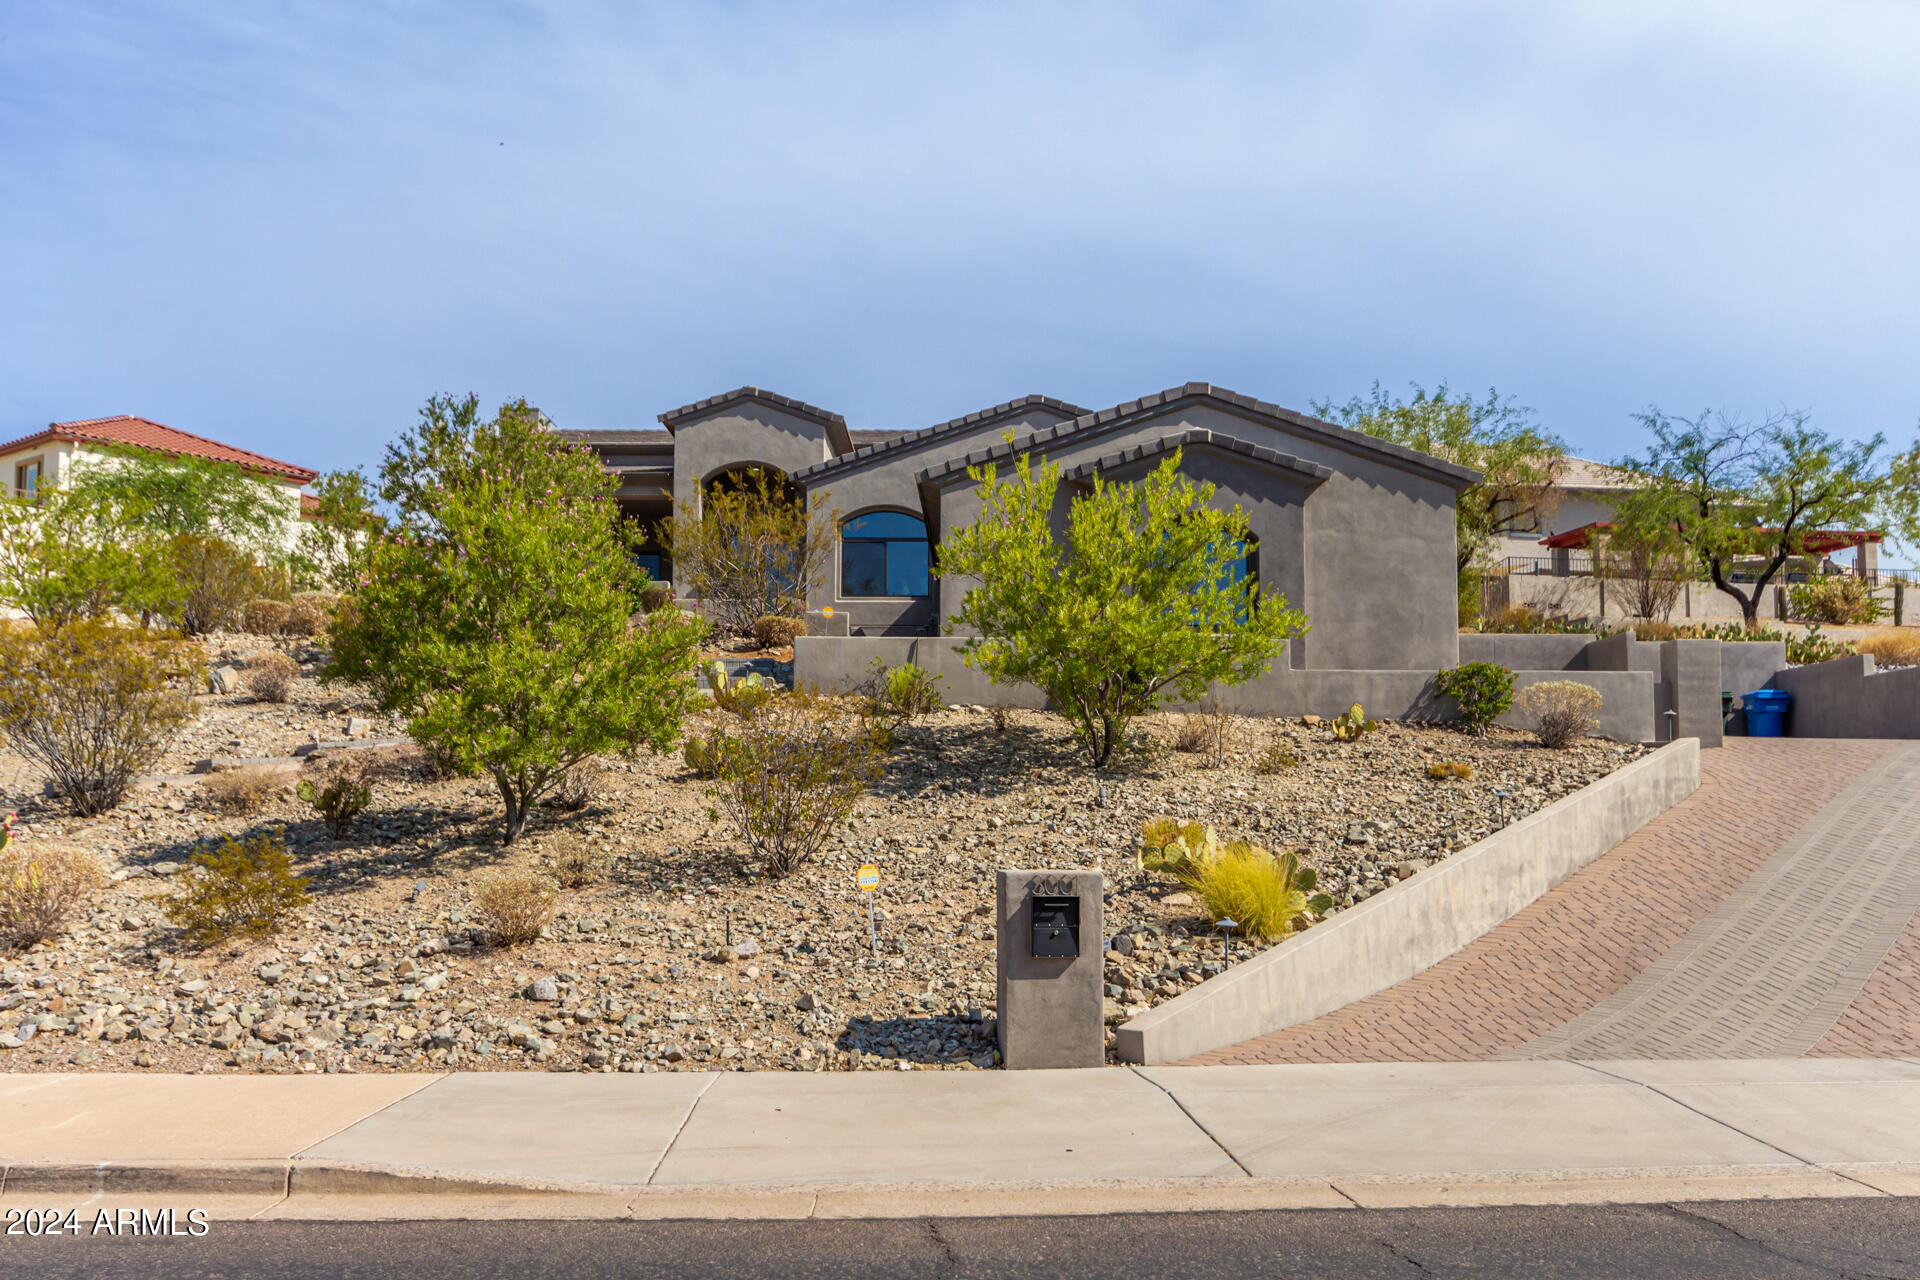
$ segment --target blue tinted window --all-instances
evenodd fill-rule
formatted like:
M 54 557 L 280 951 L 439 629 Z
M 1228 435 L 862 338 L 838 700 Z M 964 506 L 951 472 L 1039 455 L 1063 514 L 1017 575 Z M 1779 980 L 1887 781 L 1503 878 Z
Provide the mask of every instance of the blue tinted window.
M 925 542 L 928 536 L 924 522 L 912 516 L 895 512 L 877 512 L 853 518 L 844 524 L 844 536 L 852 538 L 890 540 L 914 540 Z
M 894 596 L 923 597 L 930 594 L 930 553 L 925 523 L 916 517 L 897 512 L 877 512 L 847 520 L 842 529 L 842 592 L 848 596 Z

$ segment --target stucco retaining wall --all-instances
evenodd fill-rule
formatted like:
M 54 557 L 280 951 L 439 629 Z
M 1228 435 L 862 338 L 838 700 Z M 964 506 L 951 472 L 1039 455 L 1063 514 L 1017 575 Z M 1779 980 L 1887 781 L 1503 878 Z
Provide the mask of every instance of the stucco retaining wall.
M 1691 738 L 1670 744 L 1285 942 L 1126 1023 L 1118 1031 L 1117 1053 L 1126 1061 L 1150 1064 L 1171 1062 L 1295 1025 L 1397 984 L 1443 960 L 1502 923 L 1699 787 L 1699 743 Z
M 1223 708 L 1240 715 L 1278 717 L 1339 715 L 1357 701 L 1371 715 L 1393 719 L 1446 720 L 1458 717 L 1453 701 L 1437 696 L 1433 671 L 1290 670 L 1280 661 L 1266 676 L 1239 686 L 1223 687 L 1217 692 Z M 1039 689 L 1029 685 L 999 687 L 965 664 L 955 637 L 801 638 L 796 642 L 795 683 L 828 691 L 848 691 L 867 679 L 877 658 L 889 666 L 910 660 L 945 679 L 940 695 L 949 703 L 1042 708 L 1047 702 Z M 1653 742 L 1655 734 L 1654 673 L 1647 671 L 1582 671 L 1575 674 L 1554 669 L 1515 672 L 1515 690 L 1547 680 L 1576 679 L 1597 689 L 1604 698 L 1598 733 L 1618 741 Z M 1519 729 L 1532 727 L 1525 717 L 1513 710 L 1499 722 Z
M 1595 638 L 1589 634 L 1462 633 L 1459 640 L 1461 662 L 1493 662 L 1515 670 L 1542 671 L 1586 669 L 1585 651 Z
M 1857 655 L 1780 671 L 1771 676 L 1770 686 L 1793 694 L 1786 724 L 1787 735 L 1795 737 L 1920 738 L 1920 667 L 1878 670 L 1871 655 Z

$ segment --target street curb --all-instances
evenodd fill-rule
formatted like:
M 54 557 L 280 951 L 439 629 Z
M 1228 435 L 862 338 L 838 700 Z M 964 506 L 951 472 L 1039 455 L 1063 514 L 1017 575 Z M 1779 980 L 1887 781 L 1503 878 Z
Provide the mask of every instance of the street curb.
M 967 1183 L 853 1183 L 782 1186 L 612 1184 L 443 1175 L 430 1170 L 293 1161 L 150 1163 L 124 1165 L 24 1164 L 7 1167 L 0 1181 L 0 1200 L 66 1205 L 163 1200 L 191 1209 L 196 1198 L 220 1197 L 211 1214 L 217 1219 L 388 1220 L 422 1219 L 857 1220 L 1457 1207 L 1634 1204 L 1736 1200 L 1920 1197 L 1920 1164 L 1719 1166 L 1430 1175 L 1364 1175 Z

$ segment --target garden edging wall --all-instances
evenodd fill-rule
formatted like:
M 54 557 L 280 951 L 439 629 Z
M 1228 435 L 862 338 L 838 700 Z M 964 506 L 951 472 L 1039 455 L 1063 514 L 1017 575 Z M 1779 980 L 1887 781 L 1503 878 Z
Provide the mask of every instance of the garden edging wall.
M 1238 686 L 1218 688 L 1220 708 L 1239 715 L 1277 717 L 1336 716 L 1358 701 L 1369 714 L 1391 719 L 1446 720 L 1457 717 L 1457 706 L 1436 692 L 1434 671 L 1290 670 L 1282 658 L 1267 675 Z M 871 675 L 876 661 L 887 667 L 910 661 L 943 679 L 938 691 L 948 703 L 1009 706 L 1036 709 L 1046 707 L 1045 695 L 1032 685 L 996 685 L 964 662 L 960 637 L 806 637 L 795 642 L 794 679 L 800 685 L 836 692 L 850 691 Z M 1596 732 L 1618 742 L 1651 742 L 1661 735 L 1655 715 L 1655 670 L 1582 670 L 1571 673 L 1557 669 L 1515 671 L 1515 692 L 1537 682 L 1571 679 L 1594 687 L 1604 698 Z M 1498 724 L 1531 729 L 1530 719 L 1516 708 L 1501 716 Z
M 1304 1022 L 1406 980 L 1458 951 L 1509 918 L 1698 788 L 1700 743 L 1687 737 L 1661 748 L 1436 864 L 1128 1022 L 1117 1032 L 1117 1054 L 1126 1061 L 1151 1065 L 1176 1061 Z

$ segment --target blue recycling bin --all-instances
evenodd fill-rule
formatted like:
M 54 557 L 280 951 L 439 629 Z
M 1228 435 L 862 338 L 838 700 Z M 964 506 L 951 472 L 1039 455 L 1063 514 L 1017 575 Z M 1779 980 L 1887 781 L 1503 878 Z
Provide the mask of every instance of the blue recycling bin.
M 1777 690 L 1758 690 L 1743 695 L 1742 701 L 1747 719 L 1747 731 L 1749 737 L 1785 737 L 1785 719 L 1791 700 L 1791 693 Z

